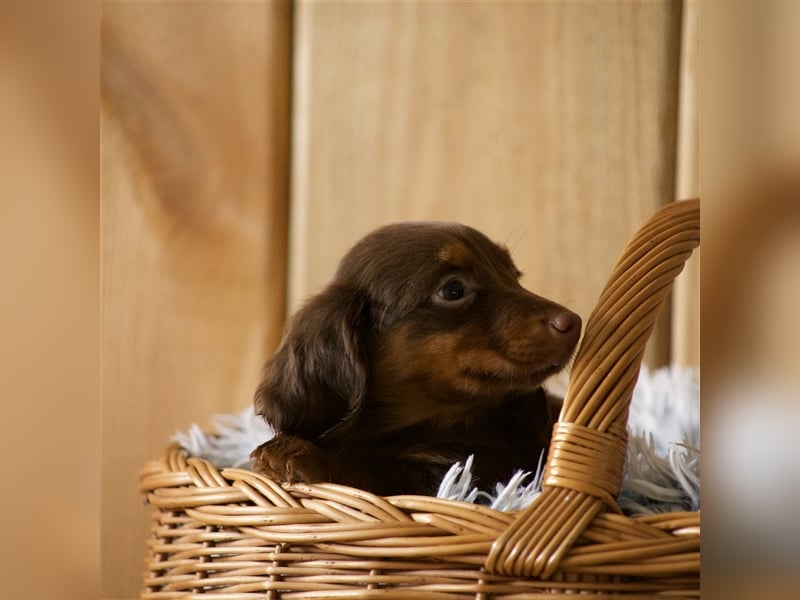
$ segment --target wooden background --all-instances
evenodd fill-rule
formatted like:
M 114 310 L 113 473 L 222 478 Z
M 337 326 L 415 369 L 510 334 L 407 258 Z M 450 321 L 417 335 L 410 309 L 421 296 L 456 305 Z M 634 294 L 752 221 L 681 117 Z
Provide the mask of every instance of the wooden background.
M 249 407 L 262 362 L 276 345 L 286 313 L 325 284 L 342 253 L 361 236 L 382 223 L 405 219 L 462 220 L 510 246 L 528 287 L 587 316 L 618 253 L 631 234 L 659 205 L 696 193 L 696 6 L 673 1 L 639 3 L 205 2 L 106 2 L 103 6 L 102 146 L 103 348 L 103 598 L 124 599 L 137 597 L 149 514 L 135 488 L 138 468 L 162 449 L 172 433 L 220 413 Z M 674 361 L 697 365 L 699 342 L 696 305 L 698 273 L 680 285 L 671 323 L 667 313 L 649 346 L 647 362 L 654 366 Z

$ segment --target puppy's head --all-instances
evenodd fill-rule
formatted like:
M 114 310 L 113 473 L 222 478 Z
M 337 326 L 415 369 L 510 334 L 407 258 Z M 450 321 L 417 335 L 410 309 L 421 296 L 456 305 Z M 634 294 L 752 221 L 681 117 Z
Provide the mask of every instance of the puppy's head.
M 537 389 L 546 377 L 560 370 L 569 359 L 580 335 L 581 318 L 559 305 L 526 291 L 518 282 L 520 275 L 507 250 L 470 227 L 445 223 L 399 223 L 379 229 L 358 242 L 342 260 L 331 284 L 302 308 L 290 322 L 280 348 L 265 368 L 265 377 L 256 394 L 256 408 L 276 429 L 310 437 L 319 436 L 366 403 L 382 408 L 397 428 L 429 418 L 444 425 L 504 396 Z

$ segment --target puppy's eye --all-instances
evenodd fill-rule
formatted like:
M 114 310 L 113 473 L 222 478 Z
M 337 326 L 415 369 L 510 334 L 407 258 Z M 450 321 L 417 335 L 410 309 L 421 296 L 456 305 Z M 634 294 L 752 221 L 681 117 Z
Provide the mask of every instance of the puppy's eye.
M 466 292 L 464 284 L 458 280 L 454 280 L 447 283 L 440 289 L 439 294 L 443 299 L 450 302 L 459 300 L 463 298 Z
M 464 306 L 470 302 L 475 295 L 477 287 L 474 278 L 470 275 L 451 274 L 451 275 L 441 280 L 431 297 L 432 303 L 438 306 L 453 308 Z

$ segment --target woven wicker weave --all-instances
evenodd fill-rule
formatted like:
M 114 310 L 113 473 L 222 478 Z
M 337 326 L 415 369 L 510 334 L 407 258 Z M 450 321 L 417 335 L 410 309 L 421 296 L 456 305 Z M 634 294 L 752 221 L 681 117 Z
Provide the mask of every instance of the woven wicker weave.
M 699 243 L 699 201 L 671 203 L 654 216 L 624 250 L 589 320 L 575 363 L 560 420 L 555 427 L 542 494 L 522 513 L 503 513 L 472 504 L 420 496 L 378 497 L 363 491 L 332 484 L 284 486 L 249 471 L 217 468 L 174 446 L 142 469 L 140 487 L 153 509 L 153 523 L 143 598 L 298 599 L 310 598 L 503 599 L 559 597 L 571 593 L 699 596 L 700 536 L 699 513 L 672 513 L 636 518 L 622 516 L 615 501 L 620 488 L 626 450 L 628 409 L 644 351 L 658 312 L 684 262 Z

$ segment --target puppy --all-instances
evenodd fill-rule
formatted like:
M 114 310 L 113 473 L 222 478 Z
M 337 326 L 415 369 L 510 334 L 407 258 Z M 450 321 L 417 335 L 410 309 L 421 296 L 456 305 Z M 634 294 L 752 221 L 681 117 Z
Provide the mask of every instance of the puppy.
M 581 321 L 576 314 L 521 287 L 517 270 L 507 250 L 470 227 L 451 223 L 413 222 L 388 225 L 363 238 L 344 256 L 331 283 L 293 316 L 275 355 L 266 363 L 263 379 L 255 395 L 255 409 L 278 433 L 250 454 L 256 471 L 283 482 L 337 482 L 385 495 L 405 493 L 432 494 L 449 466 L 474 454 L 473 474 L 485 489 L 510 476 L 517 469 L 534 470 L 548 441 L 557 410 L 540 386 L 547 377 L 561 370 L 570 358 L 580 335 Z

